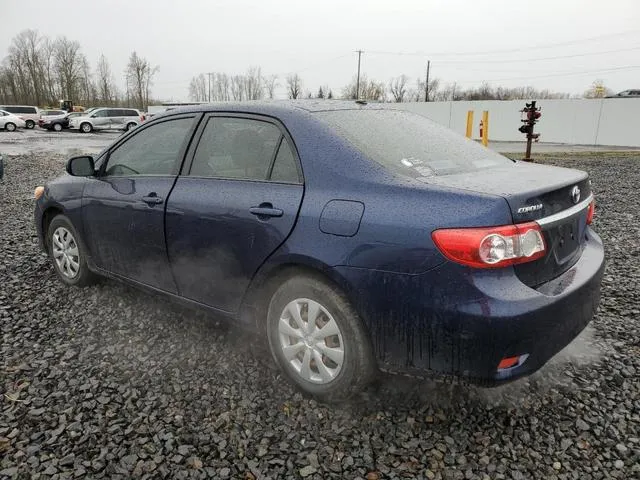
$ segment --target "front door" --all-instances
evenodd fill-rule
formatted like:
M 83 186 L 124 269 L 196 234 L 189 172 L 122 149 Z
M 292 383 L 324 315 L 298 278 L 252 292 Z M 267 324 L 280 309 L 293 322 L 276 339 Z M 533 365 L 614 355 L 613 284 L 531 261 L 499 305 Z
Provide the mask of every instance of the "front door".
M 235 312 L 252 278 L 261 265 L 285 240 L 294 226 L 303 194 L 302 178 L 291 142 L 276 123 L 255 118 L 212 116 L 206 122 L 195 151 L 188 173 L 179 177 L 167 203 L 166 232 L 169 257 L 180 295 L 227 312 Z
M 92 120 L 93 128 L 97 130 L 108 129 L 110 125 L 109 109 L 103 109 L 96 112 L 91 115 Z
M 195 120 L 195 115 L 188 115 L 149 125 L 126 138 L 109 152 L 105 165 L 101 166 L 99 175 L 88 182 L 83 195 L 83 219 L 87 243 L 96 265 L 107 271 L 156 288 L 175 293 L 176 287 L 168 264 L 164 228 L 164 220 L 166 203 L 176 178 Z

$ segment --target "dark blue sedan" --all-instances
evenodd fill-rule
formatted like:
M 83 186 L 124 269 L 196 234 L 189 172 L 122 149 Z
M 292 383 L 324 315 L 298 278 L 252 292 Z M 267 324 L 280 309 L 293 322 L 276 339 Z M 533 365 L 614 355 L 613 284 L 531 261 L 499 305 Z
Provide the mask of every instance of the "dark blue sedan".
M 590 227 L 595 209 L 588 176 L 580 171 L 513 161 L 414 114 L 362 103 L 321 101 L 207 105 L 170 111 L 129 132 L 96 157 L 74 157 L 67 164 L 67 174 L 36 189 L 35 226 L 60 279 L 68 285 L 85 286 L 101 275 L 123 280 L 222 315 L 267 337 L 273 357 L 289 379 L 304 391 L 325 400 L 345 398 L 363 388 L 379 369 L 407 373 L 438 372 L 490 386 L 535 372 L 585 327 L 597 308 L 604 257 L 602 242 Z

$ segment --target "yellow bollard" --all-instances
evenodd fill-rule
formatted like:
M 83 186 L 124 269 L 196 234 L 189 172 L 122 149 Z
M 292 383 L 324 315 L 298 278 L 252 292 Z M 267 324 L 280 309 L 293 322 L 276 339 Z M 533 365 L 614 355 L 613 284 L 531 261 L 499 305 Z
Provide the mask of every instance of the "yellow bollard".
M 466 133 L 466 137 L 468 138 L 472 138 L 473 120 L 474 115 L 474 111 L 470 109 L 467 113 Z
M 483 128 L 482 143 L 485 147 L 488 146 L 489 132 L 489 112 L 487 111 L 483 111 L 482 121 L 483 125 Z

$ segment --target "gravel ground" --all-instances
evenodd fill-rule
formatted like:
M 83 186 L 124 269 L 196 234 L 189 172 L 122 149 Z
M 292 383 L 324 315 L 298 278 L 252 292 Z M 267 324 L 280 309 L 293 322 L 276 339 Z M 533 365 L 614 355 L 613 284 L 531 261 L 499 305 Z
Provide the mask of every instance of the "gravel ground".
M 563 479 L 640 478 L 640 257 L 638 220 L 640 212 L 638 156 L 620 153 L 546 158 L 547 162 L 581 167 L 591 172 L 598 203 L 595 226 L 606 242 L 608 258 L 600 312 L 582 336 L 535 376 L 494 390 L 387 376 L 351 403 L 330 407 L 300 396 L 275 370 L 261 340 L 206 317 L 111 281 L 83 290 L 63 287 L 35 243 L 31 197 L 34 186 L 62 172 L 62 158 L 38 153 L 6 158 L 5 180 L 0 185 L 0 329 L 0 478 L 232 478 L 237 479 L 324 478 Z

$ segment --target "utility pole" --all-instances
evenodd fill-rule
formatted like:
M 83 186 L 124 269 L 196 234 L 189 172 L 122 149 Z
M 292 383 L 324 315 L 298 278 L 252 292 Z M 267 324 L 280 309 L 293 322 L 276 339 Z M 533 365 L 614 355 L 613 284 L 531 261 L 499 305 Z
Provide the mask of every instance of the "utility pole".
M 425 90 L 425 102 L 427 102 L 429 101 L 428 97 L 429 93 L 429 85 L 430 65 L 430 60 L 428 60 L 427 67 L 426 75 Z
M 360 74 L 361 56 L 363 52 L 362 50 L 357 50 L 358 56 L 357 80 L 356 87 L 356 100 L 360 99 L 359 98 L 359 92 Z
M 208 101 L 210 104 L 211 100 L 211 78 L 214 73 L 213 72 L 209 72 L 207 73 L 208 79 Z

